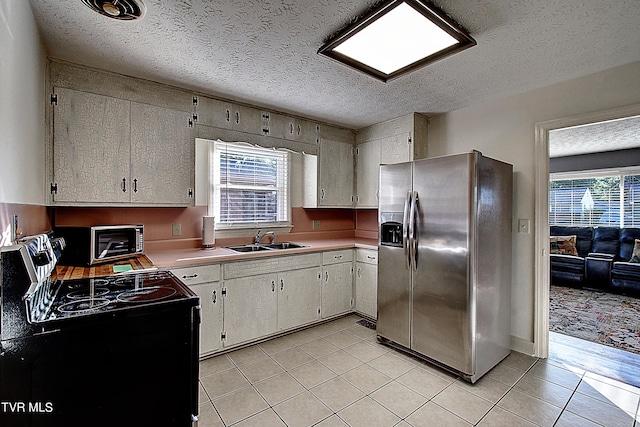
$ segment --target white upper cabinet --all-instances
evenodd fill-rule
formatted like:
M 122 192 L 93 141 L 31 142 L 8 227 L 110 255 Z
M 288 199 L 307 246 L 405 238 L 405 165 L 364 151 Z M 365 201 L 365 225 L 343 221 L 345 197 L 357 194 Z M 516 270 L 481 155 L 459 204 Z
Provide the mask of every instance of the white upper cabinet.
M 51 178 L 51 202 L 56 205 L 98 205 L 189 206 L 193 204 L 194 171 L 195 147 L 191 113 L 153 106 L 97 94 L 65 88 L 54 88 Z
M 318 156 L 305 155 L 304 164 L 304 208 L 325 207 L 353 207 L 353 179 L 354 175 L 353 162 L 353 145 L 344 142 L 321 138 Z
M 129 124 L 130 110 L 130 102 L 106 96 L 57 87 L 55 91 L 56 100 L 53 109 L 53 146 L 51 187 L 52 201 L 59 204 L 92 203 L 100 204 L 109 203 L 125 203 L 130 201 L 129 193 L 122 190 L 130 178 L 130 128 Z
M 131 179 L 131 198 L 133 203 L 154 204 L 177 204 L 188 205 L 193 203 L 195 152 L 195 142 L 194 129 L 191 120 L 191 113 L 133 102 L 131 116 Z
M 356 203 L 358 207 L 378 207 L 378 182 L 380 159 L 380 140 L 373 140 L 361 144 L 356 147 L 356 180 L 357 184 Z

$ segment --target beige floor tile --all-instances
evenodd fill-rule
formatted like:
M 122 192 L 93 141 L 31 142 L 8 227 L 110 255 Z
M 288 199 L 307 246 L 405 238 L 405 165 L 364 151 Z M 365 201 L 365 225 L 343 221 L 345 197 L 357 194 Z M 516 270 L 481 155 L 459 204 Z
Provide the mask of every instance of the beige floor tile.
M 583 378 L 576 391 L 580 393 L 609 404 L 614 405 L 628 413 L 635 413 L 638 407 L 640 396 L 625 389 L 615 386 L 608 382 L 604 382 L 591 378 Z
M 337 377 L 315 387 L 310 390 L 314 395 L 333 411 L 337 412 L 349 405 L 365 396 L 364 393 L 352 385 L 348 382 L 341 378 Z
M 374 369 L 366 365 L 362 365 L 341 375 L 342 378 L 346 380 L 366 394 L 371 393 L 377 389 L 390 382 L 391 378 Z
M 312 331 L 322 337 L 325 337 L 343 330 L 345 328 L 343 323 L 338 321 L 332 321 L 314 327 Z
M 271 359 L 270 357 L 260 359 L 257 361 L 242 365 L 238 368 L 252 384 L 257 382 L 284 372 L 281 366 Z
M 524 419 L 501 408 L 496 406 L 478 423 L 478 427 L 533 427 L 536 425 Z
M 332 411 L 327 407 L 311 393 L 307 391 L 277 405 L 273 409 L 285 422 L 288 427 L 297 427 L 310 426 L 319 422 L 332 415 Z
M 524 372 L 506 365 L 498 364 L 486 374 L 483 378 L 489 378 L 507 385 L 510 387 L 514 385 L 524 374 Z
M 559 416 L 563 409 L 516 390 L 512 389 L 498 402 L 498 406 L 527 420 L 539 425 L 546 426 L 552 426 Z
M 563 411 L 556 423 L 553 427 L 601 427 L 600 425 L 579 416 L 568 411 Z
M 291 376 L 285 372 L 258 383 L 254 384 L 254 386 L 270 405 L 275 405 L 305 391 L 305 388 Z
M 198 411 L 198 427 L 224 427 L 224 425 L 212 403 L 209 402 L 199 406 Z
M 413 369 L 416 366 L 394 355 L 393 353 L 388 352 L 370 361 L 367 364 L 379 371 L 392 378 L 396 378 Z
M 396 425 L 401 419 L 391 412 L 369 397 L 365 397 L 337 413 L 350 427 L 391 427 Z
M 313 360 L 313 357 L 299 348 L 296 347 L 291 349 L 283 351 L 272 355 L 271 357 L 286 370 L 292 369 L 296 367 L 309 362 Z
M 233 368 L 233 369 L 221 372 L 201 379 L 201 382 L 205 389 L 208 395 L 212 400 L 226 394 L 247 386 L 249 385 L 249 383 L 237 368 Z
M 570 389 L 574 390 L 580 382 L 582 375 L 576 373 L 570 370 L 561 368 L 550 364 L 538 361 L 529 372 L 531 374 Z
M 467 427 L 472 426 L 468 422 L 432 402 L 428 402 L 405 419 L 412 427 L 433 427 L 437 426 L 456 427 Z
M 486 377 L 483 377 L 475 383 L 472 384 L 460 378 L 456 380 L 455 385 L 467 391 L 493 403 L 498 402 L 508 391 L 511 388 L 505 384 L 499 382 Z
M 227 354 L 236 366 L 240 366 L 246 364 L 257 361 L 258 360 L 267 357 L 267 354 L 261 349 L 259 345 L 255 345 L 238 350 L 237 350 Z
M 324 339 L 336 346 L 343 349 L 350 346 L 362 341 L 362 338 L 345 331 L 340 331 L 333 334 L 324 337 Z
M 268 404 L 254 388 L 249 386 L 213 400 L 214 405 L 221 417 L 223 421 L 227 426 L 249 417 L 268 408 Z
M 288 373 L 292 376 L 306 388 L 309 389 L 317 385 L 336 377 L 336 374 L 317 361 L 312 361 L 308 363 L 289 370 Z
M 334 372 L 339 375 L 363 364 L 363 362 L 349 354 L 343 351 L 338 351 L 322 357 L 317 360 L 330 369 Z
M 599 424 L 606 426 L 628 426 L 630 427 L 634 425 L 634 417 L 617 407 L 577 392 L 571 399 L 565 409 L 565 410 Z
M 285 335 L 284 337 L 276 338 L 259 344 L 260 348 L 266 353 L 270 355 L 295 347 L 295 343 L 289 339 Z
M 287 338 L 295 343 L 295 345 L 301 345 L 312 341 L 321 338 L 319 334 L 314 333 L 312 328 L 296 332 L 286 336 Z
M 453 382 L 453 380 L 446 380 L 430 373 L 418 366 L 396 379 L 400 384 L 404 385 L 428 399 L 430 399 L 443 390 Z
M 374 392 L 369 396 L 401 418 L 405 418 L 428 401 L 425 397 L 394 381 L 385 385 Z
M 583 381 L 589 380 L 591 379 L 605 383 L 613 386 L 630 392 L 636 394 L 640 395 L 640 387 L 637 387 L 630 384 L 627 384 L 612 378 L 608 378 L 598 374 L 590 372 L 586 372 L 583 377 Z
M 230 369 L 235 367 L 227 355 L 222 355 L 210 358 L 200 361 L 199 366 L 199 377 L 203 378 L 207 376 L 215 374 L 222 371 Z
M 303 350 L 316 359 L 339 350 L 339 348 L 327 341 L 323 339 L 319 339 L 303 344 L 298 347 Z
M 356 325 L 343 329 L 347 332 L 357 336 L 363 339 L 371 337 L 376 335 L 376 331 L 370 329 L 360 325 Z
M 234 427 L 287 427 L 284 423 L 273 410 L 270 408 L 252 416 L 234 425 Z M 206 427 L 200 425 L 197 427 Z
M 339 417 L 339 416 L 334 414 L 328 418 L 325 419 L 319 423 L 314 426 L 315 427 L 349 427 L 347 423 L 340 418 Z
M 338 413 L 338 416 L 344 420 L 352 427 L 389 427 L 394 426 L 400 422 L 400 418 L 390 411 L 382 406 L 377 402 L 369 397 L 364 397 L 352 405 L 347 407 Z
M 571 397 L 573 393 L 573 390 L 571 390 L 536 376 L 528 372 L 515 386 L 514 389 L 545 401 L 559 407 L 564 407 Z
M 493 403 L 479 397 L 453 384 L 445 389 L 439 394 L 433 398 L 433 402 L 474 425 L 479 422 L 482 417 L 493 407 Z
M 534 357 L 512 350 L 510 353 L 501 363 L 524 372 L 528 370 L 531 366 L 537 362 L 538 358 Z
M 366 363 L 370 361 L 387 353 L 387 350 L 381 346 L 379 347 L 373 345 L 362 341 L 343 349 L 345 351 L 353 356 Z
M 204 386 L 199 381 L 198 388 L 198 404 L 201 404 L 206 403 L 210 401 L 210 399 L 204 388 Z

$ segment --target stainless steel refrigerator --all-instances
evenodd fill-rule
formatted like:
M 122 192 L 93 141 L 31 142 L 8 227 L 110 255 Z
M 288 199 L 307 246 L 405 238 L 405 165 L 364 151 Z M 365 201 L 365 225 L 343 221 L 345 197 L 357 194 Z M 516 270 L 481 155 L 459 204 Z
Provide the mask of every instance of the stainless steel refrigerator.
M 412 162 L 379 166 L 379 253 L 377 305 L 378 309 L 377 328 L 378 340 L 414 354 L 460 375 L 468 381 L 475 382 L 510 353 L 510 325 L 512 226 L 512 165 L 483 156 L 479 151 L 469 153 L 424 159 Z

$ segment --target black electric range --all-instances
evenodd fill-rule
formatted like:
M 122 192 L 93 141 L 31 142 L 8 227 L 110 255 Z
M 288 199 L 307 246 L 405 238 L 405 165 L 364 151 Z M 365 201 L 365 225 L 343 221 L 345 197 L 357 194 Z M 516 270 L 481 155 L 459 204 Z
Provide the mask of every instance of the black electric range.
M 0 248 L 2 259 L 2 273 L 0 307 L 0 425 L 27 427 L 62 425 L 67 426 L 161 425 L 166 426 L 192 426 L 197 421 L 198 405 L 198 353 L 200 310 L 198 297 L 169 271 L 134 272 L 101 278 L 50 281 L 63 244 L 54 241 L 50 234 L 28 237 L 15 246 Z

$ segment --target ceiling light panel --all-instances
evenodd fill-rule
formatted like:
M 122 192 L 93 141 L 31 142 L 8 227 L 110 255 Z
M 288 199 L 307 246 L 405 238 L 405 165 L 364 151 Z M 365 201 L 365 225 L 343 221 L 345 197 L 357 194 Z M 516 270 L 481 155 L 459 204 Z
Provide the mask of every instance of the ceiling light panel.
M 390 0 L 382 3 L 352 25 L 344 29 L 322 47 L 318 52 L 348 65 L 381 80 L 387 81 L 477 44 L 460 26 L 435 7 L 423 1 L 411 0 Z

